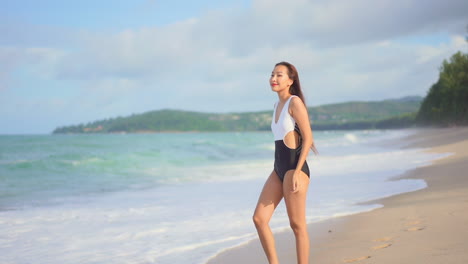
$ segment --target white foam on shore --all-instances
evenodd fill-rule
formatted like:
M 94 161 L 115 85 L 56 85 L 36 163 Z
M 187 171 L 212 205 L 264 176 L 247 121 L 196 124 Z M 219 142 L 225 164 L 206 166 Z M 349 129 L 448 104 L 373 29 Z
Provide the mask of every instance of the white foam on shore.
M 0 248 L 3 253 L 0 257 L 0 262 L 31 262 L 37 259 L 47 263 L 201 263 L 221 250 L 249 241 L 255 236 L 255 231 L 250 219 L 263 182 L 267 175 L 263 174 L 262 178 L 253 177 L 242 180 L 207 181 L 170 185 L 164 188 L 143 190 L 138 192 L 119 192 L 89 200 L 77 201 L 76 203 L 25 210 L 0 212 L 1 232 Z M 418 180 L 385 181 L 396 173 L 414 166 L 415 162 L 400 162 L 401 168 L 389 171 L 392 166 L 385 166 L 377 160 L 397 161 L 397 156 L 404 160 L 406 154 L 412 156 L 419 154 L 412 151 L 387 154 L 356 155 L 351 157 L 329 157 L 321 160 L 327 164 L 311 164 L 315 169 L 309 195 L 308 220 L 312 222 L 373 209 L 376 205 L 358 206 L 354 203 L 426 187 L 424 181 Z M 280 204 L 271 223 L 275 232 L 290 228 L 284 204 Z M 416 164 L 426 164 L 433 156 L 423 153 Z M 374 160 L 373 166 L 366 169 L 359 165 L 359 161 Z M 341 166 L 335 165 L 333 171 L 320 170 L 318 166 L 330 166 L 341 161 Z
M 192 263 L 199 264 L 224 249 L 244 243 L 256 237 L 256 232 L 251 220 L 254 207 L 265 180 L 273 167 L 273 153 L 270 160 L 264 157 L 236 162 L 219 162 L 199 165 L 143 167 L 139 172 L 161 184 L 146 188 L 130 189 L 92 194 L 84 193 L 78 197 L 57 197 L 53 204 L 0 212 L 0 263 L 112 263 Z M 426 184 L 421 180 L 389 180 L 407 170 L 428 164 L 433 160 L 444 155 L 427 153 L 424 149 L 399 150 L 395 148 L 387 149 L 371 146 L 376 138 L 397 137 L 407 133 L 365 132 L 342 132 L 322 141 L 321 156 L 309 156 L 308 160 L 311 171 L 311 181 L 308 197 L 307 220 L 313 222 L 374 209 L 381 205 L 356 205 L 360 202 L 424 188 Z M 289 229 L 289 223 L 283 202 L 278 208 L 271 222 L 272 230 L 279 231 Z M 267 144 L 262 144 L 262 148 L 268 148 Z

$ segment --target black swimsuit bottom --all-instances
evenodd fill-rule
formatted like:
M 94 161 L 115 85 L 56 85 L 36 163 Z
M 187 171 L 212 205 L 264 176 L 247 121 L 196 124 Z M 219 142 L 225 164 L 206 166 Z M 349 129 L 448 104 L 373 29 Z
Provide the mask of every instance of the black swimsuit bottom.
M 283 140 L 275 140 L 275 156 L 274 169 L 282 182 L 285 176 L 286 172 L 290 170 L 295 170 L 301 153 L 302 147 L 301 142 L 296 149 L 291 149 L 286 146 Z M 301 170 L 310 178 L 309 168 L 306 160 L 303 165 Z M 300 132 L 296 126 L 295 131 Z

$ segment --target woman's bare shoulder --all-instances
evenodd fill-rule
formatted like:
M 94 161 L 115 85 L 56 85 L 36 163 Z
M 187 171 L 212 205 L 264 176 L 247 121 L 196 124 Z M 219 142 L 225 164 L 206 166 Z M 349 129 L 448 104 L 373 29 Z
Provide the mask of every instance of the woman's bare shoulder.
M 290 108 L 296 109 L 301 108 L 305 108 L 305 106 L 303 102 L 298 96 L 293 96 L 295 97 L 291 98 L 291 102 L 290 103 L 291 107 Z

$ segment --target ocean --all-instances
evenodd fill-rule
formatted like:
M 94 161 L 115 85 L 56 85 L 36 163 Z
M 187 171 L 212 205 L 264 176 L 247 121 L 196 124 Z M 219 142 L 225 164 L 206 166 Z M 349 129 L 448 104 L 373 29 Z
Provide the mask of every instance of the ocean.
M 79 135 L 0 135 L 0 263 L 68 263 L 159 263 L 204 264 L 210 258 L 225 249 L 242 244 L 256 237 L 256 231 L 251 219 L 260 192 L 273 167 L 274 143 L 271 132 L 230 132 L 222 133 L 97 134 Z M 403 149 L 400 139 L 415 132 L 411 130 L 371 130 L 367 131 L 315 131 L 314 136 L 320 155 L 316 156 L 311 153 L 308 158 L 311 176 L 307 205 L 307 219 L 309 223 L 379 208 L 380 204 L 358 204 L 362 202 L 425 188 L 427 183 L 419 179 L 388 180 L 408 170 L 428 164 L 443 154 L 426 153 L 423 149 Z M 283 201 L 273 216 L 271 223 L 273 231 L 288 229 L 289 225 Z

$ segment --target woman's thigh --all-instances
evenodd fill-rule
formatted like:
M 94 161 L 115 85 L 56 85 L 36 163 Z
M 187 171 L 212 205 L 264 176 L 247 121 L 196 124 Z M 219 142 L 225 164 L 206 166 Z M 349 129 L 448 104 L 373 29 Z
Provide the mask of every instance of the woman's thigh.
M 275 209 L 283 197 L 283 188 L 282 183 L 275 171 L 273 171 L 270 175 L 264 185 L 261 193 L 258 200 L 254 215 L 268 221 L 271 217 Z
M 283 195 L 285 199 L 285 202 L 289 219 L 296 222 L 301 221 L 305 222 L 305 218 L 306 198 L 310 179 L 305 173 L 301 171 L 299 175 L 299 191 L 292 193 L 292 177 L 294 173 L 294 170 L 289 170 L 286 174 L 283 183 Z

